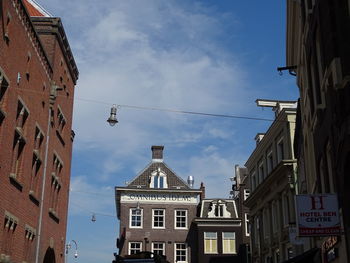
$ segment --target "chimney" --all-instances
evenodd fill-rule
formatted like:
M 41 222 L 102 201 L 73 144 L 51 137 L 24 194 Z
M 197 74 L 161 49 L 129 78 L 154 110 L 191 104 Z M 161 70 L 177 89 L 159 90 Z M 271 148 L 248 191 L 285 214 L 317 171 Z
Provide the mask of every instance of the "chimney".
M 151 147 L 152 153 L 152 162 L 163 162 L 163 152 L 164 146 L 153 146 Z
M 201 192 L 200 196 L 200 200 L 201 202 L 204 198 L 205 200 L 205 187 L 203 182 L 201 182 L 200 188 Z

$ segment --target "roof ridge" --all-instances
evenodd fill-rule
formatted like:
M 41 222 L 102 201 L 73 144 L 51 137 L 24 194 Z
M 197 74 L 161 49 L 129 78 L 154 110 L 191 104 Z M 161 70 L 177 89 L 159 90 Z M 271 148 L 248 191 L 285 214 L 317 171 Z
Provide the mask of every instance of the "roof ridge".
M 51 14 L 44 8 L 38 3 L 34 0 L 23 0 L 23 2 L 25 2 L 32 6 L 33 8 L 43 16 L 46 17 L 53 17 L 53 15 Z M 31 16 L 35 16 L 37 15 L 31 14 L 29 15 Z

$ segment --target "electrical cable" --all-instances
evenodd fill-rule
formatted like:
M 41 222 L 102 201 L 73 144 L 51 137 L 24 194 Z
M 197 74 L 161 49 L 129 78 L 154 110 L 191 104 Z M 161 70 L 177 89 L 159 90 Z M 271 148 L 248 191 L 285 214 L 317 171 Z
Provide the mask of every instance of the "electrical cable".
M 108 214 L 97 212 L 92 211 L 87 209 L 76 203 L 71 201 L 69 201 L 69 203 L 77 207 L 78 207 L 83 210 L 92 214 L 93 215 L 99 215 L 109 217 L 117 218 L 117 216 L 116 215 Z
M 122 104 L 118 104 L 102 101 L 96 100 L 77 97 L 73 98 L 67 98 L 67 96 L 58 94 L 57 97 L 63 97 L 67 99 L 73 99 L 81 101 L 99 104 L 108 105 L 115 105 L 119 108 L 126 108 L 142 110 L 156 111 L 176 113 L 182 114 L 195 115 L 205 116 L 209 117 L 228 118 L 239 119 L 259 121 L 278 122 L 284 122 L 295 123 L 294 121 L 282 120 L 263 118 L 238 115 L 224 114 L 208 113 L 204 112 L 190 111 L 175 109 L 174 109 L 151 107 L 132 105 Z M 41 93 L 39 94 L 44 95 L 43 92 L 36 91 L 30 90 L 26 90 L 22 88 L 14 88 L 24 91 L 36 93 Z

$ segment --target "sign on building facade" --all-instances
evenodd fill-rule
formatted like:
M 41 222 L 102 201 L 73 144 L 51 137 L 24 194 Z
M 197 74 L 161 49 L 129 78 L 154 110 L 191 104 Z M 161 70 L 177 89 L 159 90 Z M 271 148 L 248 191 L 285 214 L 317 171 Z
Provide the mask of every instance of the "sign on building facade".
M 338 235 L 341 233 L 341 229 L 339 217 L 339 213 L 337 197 L 335 194 L 317 194 L 313 195 L 296 195 L 297 224 L 298 235 L 299 237 L 320 236 L 325 236 Z

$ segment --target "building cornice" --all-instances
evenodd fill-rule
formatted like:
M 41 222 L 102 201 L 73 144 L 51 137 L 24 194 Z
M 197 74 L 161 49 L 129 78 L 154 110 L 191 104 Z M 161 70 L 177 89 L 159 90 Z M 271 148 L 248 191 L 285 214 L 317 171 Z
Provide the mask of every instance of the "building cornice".
M 54 34 L 57 39 L 63 54 L 65 60 L 69 70 L 72 77 L 73 82 L 75 85 L 79 76 L 79 72 L 72 53 L 63 25 L 60 18 L 56 17 L 30 17 L 34 25 L 36 30 L 39 35 L 50 35 Z
M 243 202 L 243 205 L 251 208 L 258 203 L 258 199 L 263 199 L 267 197 L 266 195 L 270 190 L 271 187 L 277 184 L 283 189 L 288 185 L 289 175 L 294 172 L 294 167 L 297 163 L 297 160 L 293 159 L 294 160 L 282 160 L 272 171 L 256 189 L 250 193 L 249 197 Z
M 284 108 L 279 114 L 277 117 L 268 129 L 264 136 L 258 144 L 246 162 L 244 166 L 248 168 L 248 169 L 252 166 L 250 165 L 256 162 L 256 160 L 255 159 L 260 157 L 260 152 L 267 148 L 267 147 L 271 142 L 272 137 L 273 137 L 275 132 L 279 131 L 282 126 L 283 128 L 283 125 L 290 125 L 292 121 L 294 123 L 295 123 L 296 117 L 296 113 L 297 109 L 295 108 Z

